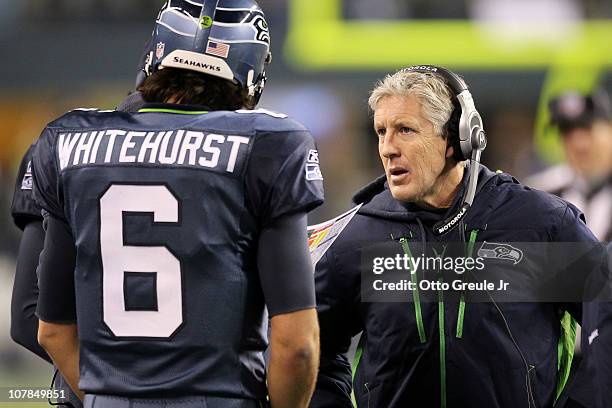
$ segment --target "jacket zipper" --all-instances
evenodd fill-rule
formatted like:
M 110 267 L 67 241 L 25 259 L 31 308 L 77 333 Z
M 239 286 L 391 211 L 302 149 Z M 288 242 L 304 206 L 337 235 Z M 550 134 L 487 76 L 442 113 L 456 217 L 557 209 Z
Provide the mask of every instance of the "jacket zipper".
M 457 319 L 456 334 L 456 338 L 462 338 L 463 332 L 463 327 L 465 311 L 466 306 L 464 293 L 461 293 Z M 478 230 L 472 230 L 470 234 L 469 240 L 467 248 L 467 256 L 472 258 L 474 248 L 478 233 Z
M 440 372 L 440 408 L 446 408 L 446 361 L 445 357 L 446 353 L 445 332 L 445 308 L 443 295 L 443 291 L 439 288 L 438 293 L 438 315 L 439 337 L 439 350 Z M 440 254 L 434 249 L 435 256 L 440 258 L 444 256 L 446 250 L 446 246 L 441 254 Z M 440 277 L 437 282 L 442 282 L 444 278 Z
M 415 315 L 419 337 L 421 343 L 426 343 L 426 338 L 422 314 L 418 282 L 418 276 L 416 272 L 413 273 L 414 269 L 414 264 L 412 263 L 410 272 L 411 274 L 411 280 L 415 288 L 412 292 Z M 412 262 L 414 262 L 410 248 L 408 242 L 406 238 L 400 238 L 400 242 L 404 253 Z
M 440 388 L 441 408 L 446 408 L 446 371 L 445 350 L 446 346 L 445 341 L 445 311 L 444 304 L 443 293 L 440 289 L 438 292 L 438 314 L 439 336 L 440 380 Z M 417 289 L 412 292 L 418 332 L 421 343 L 425 343 L 426 339 L 420 301 L 418 281 L 418 274 L 411 271 L 411 280 Z M 462 338 L 463 326 L 466 305 L 464 296 L 462 293 L 460 300 L 458 315 L 456 337 Z M 467 250 L 468 256 L 472 256 L 477 236 L 477 230 L 472 230 L 470 236 Z M 404 253 L 412 260 L 412 255 L 406 238 L 400 238 L 400 242 Z M 370 394 L 365 383 L 364 387 Z
M 445 322 L 445 310 L 442 290 L 440 289 L 438 292 L 438 312 L 439 334 L 439 341 L 440 375 L 441 408 L 446 408 L 446 373 L 445 350 L 445 332 L 444 328 Z M 439 282 L 441 282 L 443 278 L 439 278 Z

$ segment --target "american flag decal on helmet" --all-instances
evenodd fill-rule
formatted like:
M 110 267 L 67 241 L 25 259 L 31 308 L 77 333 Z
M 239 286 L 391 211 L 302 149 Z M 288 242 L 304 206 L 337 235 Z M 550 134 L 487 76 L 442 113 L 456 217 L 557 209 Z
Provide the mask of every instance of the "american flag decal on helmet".
M 227 58 L 230 49 L 230 45 L 223 43 L 209 40 L 207 46 L 206 53 L 210 54 L 224 58 Z

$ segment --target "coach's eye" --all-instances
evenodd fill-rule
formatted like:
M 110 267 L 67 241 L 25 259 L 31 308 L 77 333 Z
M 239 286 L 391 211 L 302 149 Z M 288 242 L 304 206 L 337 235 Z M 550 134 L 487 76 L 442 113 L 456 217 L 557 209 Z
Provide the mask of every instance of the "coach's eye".
M 403 134 L 407 134 L 415 132 L 415 130 L 409 127 L 402 127 L 398 130 Z
M 384 128 L 379 128 L 375 130 L 377 135 L 380 137 L 384 137 L 386 133 L 386 129 Z

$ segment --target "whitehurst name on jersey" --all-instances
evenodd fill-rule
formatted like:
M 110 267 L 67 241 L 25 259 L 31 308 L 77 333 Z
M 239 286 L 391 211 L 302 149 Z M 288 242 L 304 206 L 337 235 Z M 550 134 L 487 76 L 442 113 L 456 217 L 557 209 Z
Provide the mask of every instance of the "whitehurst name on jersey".
M 243 136 L 214 134 L 189 130 L 147 131 L 102 130 L 78 133 L 60 133 L 57 140 L 57 148 L 61 170 L 71 167 L 85 165 L 149 164 L 154 165 L 183 166 L 205 168 L 228 173 L 240 172 L 246 159 L 251 138 Z

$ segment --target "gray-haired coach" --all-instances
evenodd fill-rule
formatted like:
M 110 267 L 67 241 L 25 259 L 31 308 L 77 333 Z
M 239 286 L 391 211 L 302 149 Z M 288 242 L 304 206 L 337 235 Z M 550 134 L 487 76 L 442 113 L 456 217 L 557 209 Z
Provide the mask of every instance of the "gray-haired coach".
M 458 75 L 437 66 L 416 66 L 391 74 L 376 86 L 369 99 L 380 157 L 385 173 L 358 192 L 352 201 L 365 204 L 317 266 L 316 275 L 317 303 L 321 330 L 321 361 L 319 377 L 311 407 L 351 407 L 351 391 L 359 408 L 454 407 L 552 407 L 566 380 L 573 343 L 572 324 L 567 311 L 579 321 L 582 297 L 554 292 L 543 303 L 537 300 L 539 291 L 552 276 L 559 289 L 572 288 L 580 294 L 587 274 L 594 272 L 603 273 L 598 251 L 558 251 L 555 265 L 542 262 L 543 250 L 530 250 L 563 243 L 594 248 L 600 244 L 586 226 L 579 210 L 557 197 L 528 188 L 506 173 L 493 173 L 479 163 L 486 141 L 483 125 L 466 84 Z M 454 273 L 444 274 L 442 262 L 433 270 L 423 267 L 428 258 L 456 257 L 459 251 L 484 263 L 483 271 L 474 267 L 457 278 L 485 285 L 491 274 L 502 273 L 522 297 L 520 304 L 494 288 L 479 291 L 443 289 Z M 369 286 L 372 269 L 367 270 L 369 252 L 381 246 L 397 250 L 399 256 L 423 261 L 416 273 L 405 273 L 405 280 L 388 280 L 395 275 L 378 274 L 376 288 Z M 345 356 L 352 337 L 363 331 L 352 368 Z M 387 294 L 378 292 L 387 277 Z M 421 290 L 424 281 L 437 290 Z M 564 268 L 574 266 L 570 276 Z

